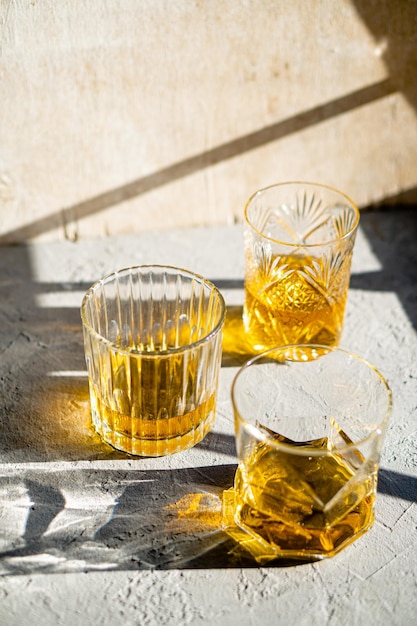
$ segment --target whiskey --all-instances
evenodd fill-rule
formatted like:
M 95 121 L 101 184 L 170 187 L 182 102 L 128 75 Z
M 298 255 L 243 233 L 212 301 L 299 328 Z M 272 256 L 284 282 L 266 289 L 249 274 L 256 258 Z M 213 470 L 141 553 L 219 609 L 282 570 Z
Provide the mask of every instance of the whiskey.
M 109 360 L 101 363 L 100 377 L 90 380 L 90 394 L 94 427 L 105 441 L 116 448 L 132 454 L 144 456 L 158 456 L 173 453 L 190 447 L 201 441 L 211 428 L 215 414 L 215 393 L 210 389 L 210 396 L 205 393 L 201 384 L 205 376 L 204 362 L 195 355 L 185 352 L 167 356 L 159 355 L 136 355 L 132 347 L 132 353 L 111 351 Z
M 319 258 L 292 256 L 273 257 L 259 267 L 248 257 L 247 262 L 247 271 L 245 283 L 244 323 L 252 345 L 258 351 L 281 345 L 308 343 L 332 346 L 339 342 L 345 309 L 350 272 L 350 254 L 343 259 L 337 256 L 330 260 Z
M 298 443 L 297 447 L 304 447 L 308 454 L 294 454 L 271 446 L 264 442 L 257 444 L 248 460 L 238 468 L 235 479 L 235 519 L 238 526 L 258 538 L 265 547 L 265 554 L 272 553 L 276 555 L 302 558 L 331 556 L 355 539 L 372 525 L 374 518 L 373 510 L 376 488 L 376 470 L 361 473 L 359 468 L 364 460 L 357 451 L 353 452 L 354 462 L 335 451 L 328 450 L 325 454 L 315 455 L 314 449 L 327 447 L 327 438 L 314 442 Z M 309 447 L 313 453 L 308 456 Z

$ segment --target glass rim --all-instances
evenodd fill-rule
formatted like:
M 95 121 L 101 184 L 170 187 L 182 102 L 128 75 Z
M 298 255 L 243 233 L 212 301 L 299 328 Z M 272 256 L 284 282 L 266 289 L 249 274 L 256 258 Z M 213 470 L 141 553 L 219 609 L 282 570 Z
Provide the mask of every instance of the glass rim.
M 208 342 L 219 333 L 224 323 L 226 314 L 226 304 L 223 296 L 220 290 L 214 283 L 198 273 L 179 267 L 170 265 L 154 264 L 144 264 L 129 266 L 109 273 L 94 282 L 85 293 L 82 300 L 80 311 L 83 326 L 86 331 L 98 341 L 121 354 L 139 357 L 153 358 L 170 357 L 175 354 L 188 351 Z M 180 346 L 158 351 L 132 350 L 119 345 L 99 333 L 90 323 L 87 318 L 86 311 L 87 304 L 93 293 L 105 284 L 110 282 L 120 275 L 124 275 L 142 269 L 174 270 L 172 272 L 183 273 L 187 278 L 196 280 L 198 283 L 206 286 L 216 293 L 220 303 L 220 316 L 219 320 L 212 330 L 199 339 L 194 342 Z
M 393 402 L 392 391 L 387 381 L 380 371 L 366 359 L 348 350 L 335 346 L 327 346 L 319 344 L 292 344 L 278 346 L 269 349 L 252 357 L 241 366 L 234 377 L 231 388 L 231 398 L 235 421 L 238 419 L 245 429 L 259 441 L 266 442 L 274 448 L 298 456 L 312 456 L 316 457 L 332 455 L 336 452 L 341 453 L 357 448 L 376 437 L 383 435 L 392 413 Z M 236 393 L 236 386 L 241 375 L 259 360 L 266 358 L 273 353 L 287 351 L 295 348 L 327 350 L 323 356 L 331 352 L 337 352 L 354 359 L 373 371 L 382 383 L 386 390 L 387 404 L 383 417 L 370 433 L 356 441 L 333 449 L 295 446 L 273 439 L 243 416 L 237 406 Z
M 286 182 L 276 183 L 259 189 L 252 194 L 247 201 L 244 208 L 244 219 L 247 225 L 256 233 L 263 238 L 274 243 L 283 245 L 292 248 L 316 248 L 330 245 L 348 238 L 352 236 L 358 227 L 360 219 L 360 212 L 358 207 L 348 195 L 341 191 L 329 185 L 306 181 L 300 181 L 296 180 Z M 355 213 L 355 221 L 352 227 L 343 236 L 317 243 L 305 244 L 296 243 L 278 239 L 276 239 L 265 234 L 260 230 L 254 226 L 248 216 L 249 208 L 255 198 L 269 191 L 281 187 L 292 186 L 295 185 L 303 185 L 327 190 L 339 195 L 347 201 Z

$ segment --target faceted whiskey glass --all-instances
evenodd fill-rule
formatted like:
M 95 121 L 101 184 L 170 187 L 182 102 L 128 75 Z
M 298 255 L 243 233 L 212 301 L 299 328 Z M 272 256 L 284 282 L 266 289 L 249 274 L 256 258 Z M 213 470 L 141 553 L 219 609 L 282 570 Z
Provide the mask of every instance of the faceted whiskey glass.
M 333 556 L 367 531 L 373 524 L 378 470 L 383 442 L 392 406 L 391 392 L 385 379 L 370 363 L 347 351 L 325 346 L 299 345 L 276 348 L 255 357 L 240 369 L 233 382 L 232 391 L 238 461 L 234 487 L 234 515 L 236 524 L 257 542 L 256 552 L 261 561 L 281 557 L 310 560 Z

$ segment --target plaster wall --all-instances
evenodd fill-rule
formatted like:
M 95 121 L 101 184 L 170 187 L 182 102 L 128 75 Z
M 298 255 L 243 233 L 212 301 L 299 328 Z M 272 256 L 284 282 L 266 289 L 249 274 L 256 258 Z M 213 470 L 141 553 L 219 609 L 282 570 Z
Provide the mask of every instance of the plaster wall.
M 417 200 L 417 13 L 414 0 L 246 0 L 104 0 L 95 3 L 84 0 L 1 0 L 0 5 L 0 242 L 101 236 L 187 226 L 241 222 L 245 201 L 257 188 L 280 181 L 302 179 L 331 184 L 348 193 L 361 207 Z

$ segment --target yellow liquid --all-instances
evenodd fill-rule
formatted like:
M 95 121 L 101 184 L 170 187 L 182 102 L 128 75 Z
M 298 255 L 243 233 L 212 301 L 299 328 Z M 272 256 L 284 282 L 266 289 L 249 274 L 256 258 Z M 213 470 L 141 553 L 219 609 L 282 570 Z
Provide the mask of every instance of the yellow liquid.
M 322 259 L 292 256 L 272 258 L 267 268 L 258 268 L 249 258 L 247 262 L 247 273 L 245 283 L 244 323 L 254 350 L 261 350 L 276 346 L 301 343 L 336 345 L 339 341 L 342 327 L 350 273 L 350 253 L 331 270 Z
M 257 446 L 249 460 L 238 468 L 235 479 L 235 518 L 237 525 L 259 539 L 265 550 L 258 547 L 258 556 L 265 557 L 273 555 L 297 558 L 319 558 L 333 555 L 370 528 L 374 520 L 373 506 L 375 498 L 376 480 L 373 474 L 354 477 L 354 473 L 347 462 L 336 453 L 325 456 L 304 456 L 285 453 L 261 443 Z
M 192 446 L 201 441 L 210 429 L 215 417 L 215 393 L 212 389 L 203 391 L 204 384 L 199 379 L 204 379 L 201 360 L 187 352 L 167 357 L 150 357 L 111 352 L 110 359 L 101 361 L 100 376 L 97 382 L 90 378 L 90 392 L 93 420 L 96 429 L 106 442 L 118 449 L 132 454 L 144 456 L 159 456 L 180 451 Z
M 252 356 L 256 353 L 251 345 L 249 336 L 246 332 L 243 322 L 243 306 L 229 306 L 227 312 L 223 330 L 222 353 L 222 361 L 224 365 L 236 366 L 244 363 Z

